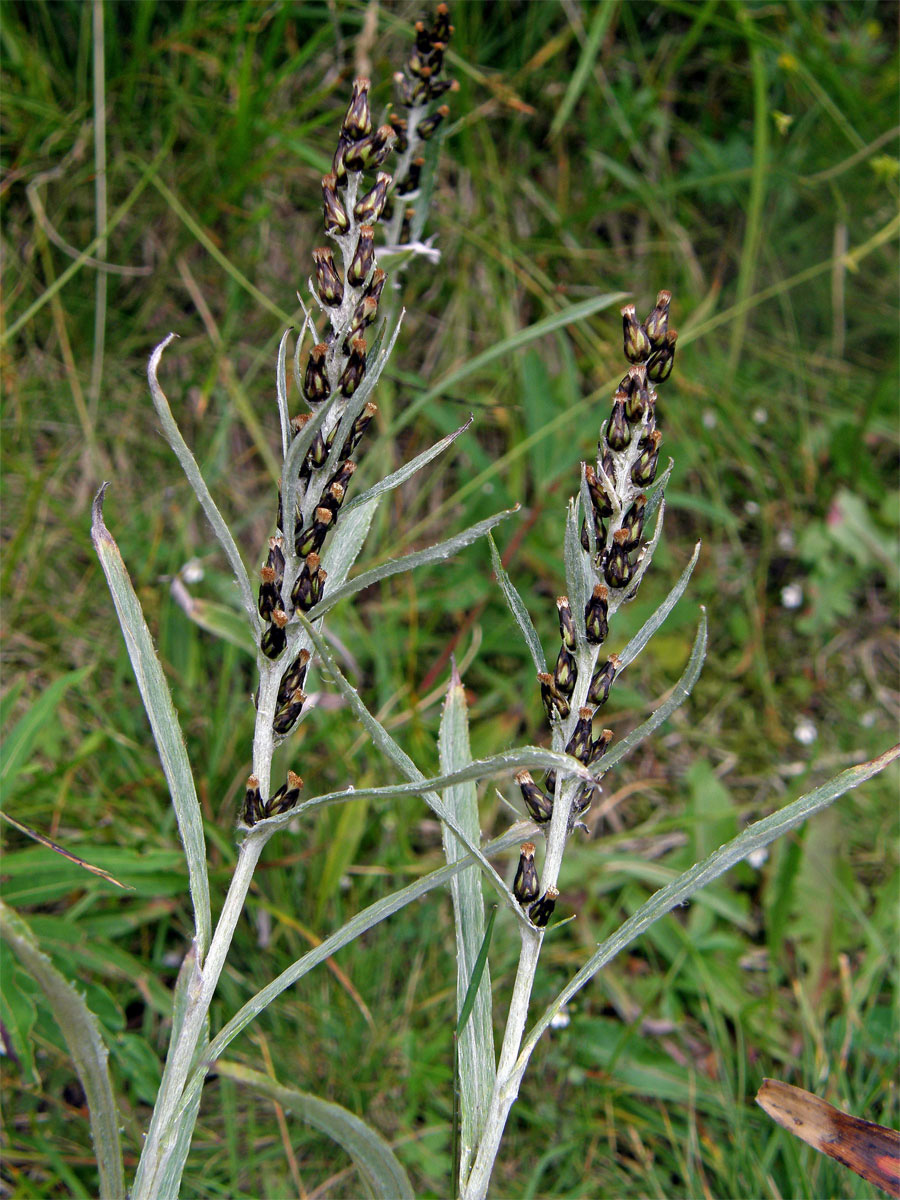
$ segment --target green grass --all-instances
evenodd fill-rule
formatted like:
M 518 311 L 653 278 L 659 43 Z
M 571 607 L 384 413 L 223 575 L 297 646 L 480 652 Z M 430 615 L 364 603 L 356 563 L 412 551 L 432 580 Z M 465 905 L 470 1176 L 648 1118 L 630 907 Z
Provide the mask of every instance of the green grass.
M 378 395 L 379 425 L 356 488 L 475 415 L 475 425 L 436 469 L 382 505 L 363 562 L 380 561 L 521 501 L 497 540 L 548 649 L 554 648 L 565 502 L 596 439 L 622 360 L 615 308 L 456 376 L 496 342 L 599 292 L 631 291 L 641 311 L 669 286 L 680 351 L 660 404 L 665 453 L 675 460 L 664 540 L 638 599 L 613 625 L 611 647 L 621 646 L 672 585 L 699 538 L 704 548 L 688 595 L 609 699 L 609 723 L 621 737 L 681 673 L 701 602 L 709 609 L 711 651 L 688 706 L 606 782 L 604 819 L 566 855 L 561 906 L 579 916 L 548 941 L 535 999 L 549 1001 L 600 940 L 662 883 L 756 818 L 895 740 L 897 660 L 896 30 L 883 4 L 666 3 L 563 7 L 555 3 L 454 5 L 452 112 L 431 219 L 443 264 L 406 273 L 402 338 Z M 166 584 L 192 558 L 206 570 L 196 594 L 227 599 L 230 576 L 158 431 L 143 379 L 148 351 L 171 329 L 181 333 L 161 372 L 170 403 L 252 565 L 274 513 L 274 350 L 321 241 L 318 185 L 346 100 L 364 8 L 350 4 L 105 5 L 109 242 L 91 254 L 141 272 L 107 275 L 102 387 L 91 391 L 98 272 L 58 247 L 35 217 L 35 196 L 56 236 L 80 253 L 96 238 L 90 6 L 38 3 L 5 5 L 2 24 L 4 141 L 3 719 L 10 730 L 66 672 L 89 668 L 47 713 L 2 800 L 8 813 L 135 888 L 124 894 L 7 828 L 3 896 L 26 915 L 57 965 L 79 980 L 107 1033 L 132 1169 L 168 1033 L 166 1002 L 191 926 L 174 818 L 105 585 L 88 540 L 90 499 L 102 479 L 111 480 L 106 510 L 159 648 L 197 773 L 216 905 L 234 859 L 232 824 L 250 761 L 252 663 L 189 624 Z M 763 1075 L 789 1080 L 880 1123 L 897 1123 L 897 773 L 887 772 L 776 847 L 759 870 L 744 864 L 605 968 L 534 1055 L 494 1178 L 495 1196 L 874 1196 L 875 1190 L 777 1130 L 751 1101 Z M 421 1196 L 448 1194 L 455 948 L 448 899 L 438 895 L 392 919 L 285 995 L 233 1047 L 234 1056 L 360 1113 L 394 1143 Z M 475 756 L 545 736 L 538 690 L 481 545 L 427 574 L 392 579 L 330 616 L 370 704 L 424 769 L 436 766 L 435 736 L 451 653 L 465 666 Z M 268 846 L 213 1009 L 213 1025 L 354 911 L 440 862 L 440 833 L 418 800 L 331 809 Z M 94 1194 L 88 1127 L 61 1040 L 34 986 L 3 950 L 4 1021 L 18 1058 L 7 1060 L 4 1181 L 21 1197 Z M 293 1168 L 273 1106 L 215 1077 L 206 1090 L 183 1195 L 240 1197 L 358 1193 L 358 1180 L 328 1140 L 288 1119 Z M 317 789 L 392 779 L 343 711 L 322 707 L 281 753 Z M 414 9 L 385 10 L 371 54 L 375 98 L 386 103 Z M 491 949 L 497 1015 L 511 987 L 516 939 L 501 913 Z M 491 786 L 481 801 L 485 833 L 507 821 Z M 781 589 L 800 584 L 802 606 L 785 608 Z M 802 718 L 818 733 L 811 745 L 794 736 Z

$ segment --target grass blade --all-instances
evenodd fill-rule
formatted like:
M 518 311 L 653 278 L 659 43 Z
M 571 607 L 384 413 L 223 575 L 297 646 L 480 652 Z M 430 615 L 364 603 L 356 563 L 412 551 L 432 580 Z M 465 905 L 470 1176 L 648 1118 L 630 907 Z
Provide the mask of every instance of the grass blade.
M 72 985 L 65 979 L 39 947 L 28 926 L 15 912 L 0 901 L 0 932 L 45 995 L 67 1046 L 86 1096 L 92 1136 L 99 1175 L 99 1194 L 102 1200 L 125 1200 L 125 1187 L 117 1108 L 108 1071 L 108 1052 L 102 1037 L 98 1020 Z
M 150 723 L 172 799 L 186 858 L 195 919 L 196 938 L 202 959 L 209 944 L 211 923 L 209 889 L 204 835 L 199 803 L 177 715 L 139 603 L 118 548 L 103 521 L 102 506 L 107 485 L 105 483 L 94 499 L 92 515 L 92 540 L 110 589 L 135 676 Z

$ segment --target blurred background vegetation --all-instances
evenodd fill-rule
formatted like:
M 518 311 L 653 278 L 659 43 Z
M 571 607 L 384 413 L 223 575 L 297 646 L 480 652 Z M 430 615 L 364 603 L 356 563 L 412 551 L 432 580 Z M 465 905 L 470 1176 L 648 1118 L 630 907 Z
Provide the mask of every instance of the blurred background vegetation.
M 357 488 L 476 414 L 447 461 L 381 506 L 362 564 L 396 555 L 517 502 L 523 507 L 499 532 L 505 563 L 554 655 L 565 507 L 623 369 L 618 307 L 487 361 L 456 384 L 452 376 L 489 347 L 598 292 L 630 292 L 642 313 L 667 286 L 680 339 L 674 375 L 660 393 L 664 451 L 675 460 L 665 535 L 638 601 L 615 622 L 609 645 L 616 650 L 664 596 L 700 538 L 704 548 L 688 596 L 612 694 L 605 712 L 618 737 L 642 720 L 681 672 L 703 603 L 712 633 L 706 669 L 691 700 L 652 743 L 608 777 L 589 840 L 575 838 L 563 869 L 561 911 L 578 917 L 547 942 L 535 1003 L 547 1002 L 602 938 L 659 886 L 746 824 L 893 742 L 897 719 L 897 24 L 892 4 L 775 2 L 454 3 L 451 69 L 460 84 L 442 147 L 431 222 L 442 265 L 411 264 L 402 283 L 407 314 Z M 272 528 L 277 473 L 274 353 L 322 241 L 319 191 L 354 73 L 371 72 L 375 102 L 386 105 L 420 7 L 411 4 L 110 2 L 103 5 L 108 233 L 97 245 L 93 5 L 35 0 L 3 5 L 3 690 L 5 810 L 135 889 L 125 894 L 5 826 L 4 897 L 25 915 L 56 964 L 79 981 L 107 1033 L 131 1166 L 157 1085 L 168 1026 L 167 998 L 191 925 L 174 818 L 108 595 L 88 538 L 90 498 L 109 479 L 106 514 L 146 611 L 182 719 L 205 816 L 216 906 L 234 860 L 233 818 L 250 765 L 252 660 L 194 626 L 171 596 L 170 581 L 192 563 L 195 596 L 229 600 L 229 572 L 157 427 L 143 375 L 150 348 L 175 329 L 161 375 L 175 413 L 252 565 Z M 495 1196 L 875 1196 L 873 1189 L 775 1129 L 751 1101 L 763 1075 L 789 1080 L 882 1124 L 897 1123 L 897 773 L 889 771 L 656 927 L 584 990 L 534 1056 L 493 1183 Z M 285 995 L 233 1046 L 234 1056 L 357 1111 L 390 1138 L 422 1196 L 446 1196 L 450 1174 L 454 946 L 448 897 L 436 895 L 379 928 Z M 436 766 L 435 735 L 452 654 L 465 673 L 476 756 L 547 736 L 532 667 L 492 578 L 484 544 L 434 571 L 390 580 L 328 618 L 362 693 L 426 771 Z M 268 846 L 213 1011 L 214 1024 L 354 911 L 441 861 L 439 830 L 419 800 L 331 808 Z M 19 1197 L 91 1196 L 96 1185 L 81 1092 L 40 994 L 4 950 L 2 978 L 5 1104 L 3 1189 Z M 184 1196 L 356 1196 L 359 1181 L 333 1144 L 222 1077 L 207 1083 Z M 345 713 L 327 698 L 281 753 L 315 790 L 392 779 Z M 519 942 L 502 913 L 494 937 L 495 1012 L 503 1013 Z M 491 786 L 482 797 L 484 832 L 502 829 L 509 818 Z

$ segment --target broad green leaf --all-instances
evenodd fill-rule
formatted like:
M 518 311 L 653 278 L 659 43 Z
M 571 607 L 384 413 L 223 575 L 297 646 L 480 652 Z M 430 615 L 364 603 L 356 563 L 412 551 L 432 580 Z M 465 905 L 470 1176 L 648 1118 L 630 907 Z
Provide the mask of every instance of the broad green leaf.
M 102 1200 L 125 1200 L 124 1172 L 119 1135 L 119 1118 L 108 1070 L 108 1052 L 101 1034 L 99 1023 L 75 988 L 63 977 L 50 960 L 40 949 L 27 924 L 0 900 L 0 933 L 44 992 L 69 1051 L 86 1096 L 99 1176 L 99 1194 Z
M 471 1018 L 463 1022 L 463 1012 L 469 988 L 477 973 L 480 952 L 485 943 L 485 921 L 480 872 L 473 866 L 451 879 L 450 889 L 453 904 L 457 955 L 457 1052 L 460 1104 L 459 1172 L 462 1179 L 467 1177 L 489 1106 L 495 1076 L 490 973 L 485 959 L 481 960 L 481 976 L 471 1000 Z M 444 705 L 439 733 L 440 767 L 447 773 L 468 766 L 471 761 L 465 691 L 454 664 L 451 680 Z M 481 838 L 475 782 L 464 782 L 443 789 L 444 802 L 472 844 L 479 845 Z M 446 825 L 442 825 L 444 852 L 449 865 L 467 857 L 465 849 Z
M 563 1006 L 605 965 L 649 927 L 674 908 L 689 901 L 694 894 L 755 851 L 762 849 L 876 774 L 900 757 L 900 744 L 877 758 L 846 770 L 797 800 L 745 829 L 742 833 L 701 862 L 696 864 L 654 895 L 608 939 L 603 943 L 548 1007 L 525 1038 L 516 1068 L 523 1070 L 540 1036 Z
M 6 801 L 11 793 L 17 775 L 29 760 L 36 741 L 44 729 L 55 722 L 56 711 L 69 687 L 79 683 L 91 672 L 90 666 L 59 676 L 46 688 L 0 743 L 0 789 Z
M 152 729 L 172 799 L 186 858 L 194 910 L 197 941 L 203 956 L 209 944 L 211 921 L 205 843 L 199 803 L 177 715 L 138 600 L 117 546 L 103 521 L 102 506 L 106 485 L 98 492 L 93 505 L 92 539 L 111 592 L 136 679 Z
M 509 608 L 525 640 L 535 665 L 537 673 L 544 673 L 546 669 L 546 662 L 540 640 L 523 600 L 502 565 L 501 559 L 492 535 L 488 533 L 488 541 L 490 546 L 495 577 L 506 599 Z
M 380 1134 L 347 1109 L 295 1088 L 285 1087 L 269 1077 L 232 1061 L 219 1061 L 218 1073 L 246 1086 L 265 1096 L 336 1142 L 347 1152 L 376 1200 L 413 1200 L 414 1194 L 408 1178 L 401 1164 Z

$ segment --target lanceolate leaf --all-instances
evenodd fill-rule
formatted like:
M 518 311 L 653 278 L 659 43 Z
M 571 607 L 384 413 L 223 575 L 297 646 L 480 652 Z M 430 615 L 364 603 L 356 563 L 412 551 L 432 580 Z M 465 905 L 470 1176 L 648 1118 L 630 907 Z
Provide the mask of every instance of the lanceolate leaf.
M 108 1071 L 108 1053 L 101 1034 L 99 1022 L 78 993 L 40 949 L 28 926 L 15 912 L 0 901 L 0 932 L 44 993 L 68 1048 L 86 1096 L 99 1176 L 99 1194 L 102 1200 L 124 1200 L 125 1188 L 117 1109 Z
M 413 1200 L 414 1194 L 406 1172 L 381 1135 L 347 1109 L 295 1088 L 285 1087 L 269 1077 L 237 1063 L 220 1061 L 217 1068 L 218 1073 L 246 1086 L 267 1097 L 308 1124 L 319 1130 L 343 1148 L 351 1158 L 376 1200 Z
M 653 896 L 609 938 L 603 943 L 545 1011 L 524 1040 L 517 1066 L 523 1069 L 538 1039 L 560 1009 L 607 963 L 665 914 L 687 901 L 697 892 L 755 851 L 761 849 L 831 804 L 841 796 L 881 771 L 890 763 L 900 757 L 900 744 L 875 759 L 846 770 L 799 799 L 750 826 L 734 839 L 691 868 Z
M 152 729 L 171 796 L 186 857 L 195 918 L 196 938 L 202 958 L 209 944 L 211 920 L 204 834 L 199 804 L 177 715 L 138 600 L 117 546 L 103 521 L 102 504 L 107 485 L 105 483 L 96 496 L 93 506 L 92 539 L 112 596 L 135 676 Z
M 302 957 L 242 1006 L 207 1047 L 202 1064 L 195 1069 L 186 1086 L 182 1101 L 174 1119 L 180 1120 L 187 1107 L 194 1102 L 207 1072 L 232 1041 L 270 1004 L 283 992 L 322 962 L 384 920 L 434 889 L 445 885 L 468 864 L 466 859 L 443 867 L 415 881 L 404 888 L 385 897 L 358 913 L 340 929 Z M 484 856 L 494 856 L 519 845 L 533 826 L 528 822 L 519 822 L 503 835 L 484 847 Z
M 375 497 L 396 488 L 413 476 L 432 460 L 437 457 L 453 443 L 471 425 L 474 418 L 470 415 L 469 419 L 459 428 L 436 443 L 406 464 L 384 478 L 357 497 L 345 504 L 342 511 L 344 515 Z
M 636 658 L 662 624 L 686 589 L 691 576 L 698 559 L 701 545 L 698 541 L 690 560 L 679 579 L 663 602 L 619 654 L 621 662 L 620 672 Z
M 485 922 L 480 872 L 473 864 L 451 881 L 457 954 L 457 1054 L 460 1102 L 460 1133 L 459 1164 L 460 1178 L 466 1178 L 487 1112 L 495 1078 L 490 975 L 486 961 Z M 455 665 L 443 710 L 439 736 L 440 765 L 445 772 L 466 767 L 471 761 L 465 693 Z M 472 843 L 478 845 L 481 839 L 476 788 L 473 781 L 443 788 L 444 802 Z M 449 865 L 468 857 L 463 846 L 444 824 L 442 828 L 445 857 Z
M 541 643 L 527 609 L 519 593 L 513 584 L 503 566 L 493 537 L 488 533 L 488 539 L 491 551 L 494 572 L 498 583 L 505 596 L 509 608 L 526 642 L 538 673 L 546 672 L 546 663 Z
M 444 541 L 419 551 L 386 562 L 357 576 L 342 586 L 328 591 L 322 601 L 311 610 L 309 618 L 316 621 L 342 600 L 377 582 L 399 573 L 411 570 L 426 564 L 443 561 L 481 537 L 515 510 L 507 510 L 499 512 Z

